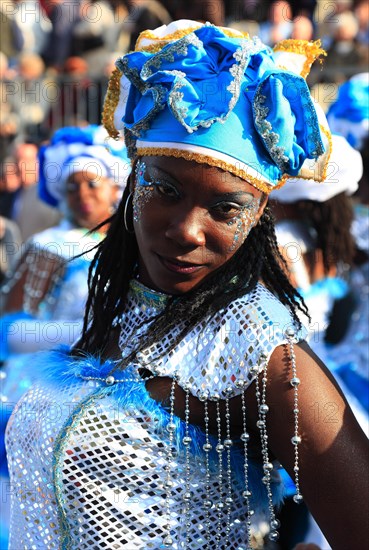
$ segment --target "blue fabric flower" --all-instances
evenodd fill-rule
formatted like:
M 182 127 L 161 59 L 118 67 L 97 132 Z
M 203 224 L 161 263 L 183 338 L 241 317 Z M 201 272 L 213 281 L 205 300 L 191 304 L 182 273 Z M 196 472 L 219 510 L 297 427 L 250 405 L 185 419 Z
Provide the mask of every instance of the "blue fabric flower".
M 131 85 L 122 122 L 132 135 L 133 139 L 140 142 L 190 144 L 214 150 L 252 168 L 253 172 L 273 186 L 278 183 L 283 174 L 296 175 L 306 158 L 316 158 L 324 152 L 317 115 L 305 80 L 299 75 L 277 68 L 272 51 L 257 38 L 253 39 L 227 36 L 222 29 L 207 24 L 175 41 L 170 42 L 157 52 L 139 51 L 127 54 L 117 62 L 117 66 L 130 81 Z

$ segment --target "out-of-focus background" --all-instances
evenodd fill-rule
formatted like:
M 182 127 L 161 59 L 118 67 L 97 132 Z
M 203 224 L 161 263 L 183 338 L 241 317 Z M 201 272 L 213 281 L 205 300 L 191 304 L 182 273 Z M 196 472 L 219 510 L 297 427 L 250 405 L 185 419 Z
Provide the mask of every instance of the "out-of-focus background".
M 320 39 L 328 54 L 322 71 L 318 63 L 313 69 L 309 81 L 315 95 L 325 111 L 336 97 L 337 85 L 356 73 L 364 71 L 368 68 L 369 18 L 369 6 L 367 0 L 301 0 L 297 1 L 239 0 L 86 0 L 0 0 L 1 29 L 0 70 L 1 92 L 0 159 L 5 165 L 5 178 L 13 176 L 11 186 L 25 185 L 18 173 L 18 183 L 13 172 L 19 160 L 19 144 L 32 142 L 37 146 L 61 126 L 84 123 L 99 123 L 102 105 L 108 78 L 117 57 L 132 49 L 140 30 L 153 28 L 180 18 L 195 19 L 235 27 L 261 37 L 264 42 L 273 45 L 278 41 L 288 38 L 305 39 Z

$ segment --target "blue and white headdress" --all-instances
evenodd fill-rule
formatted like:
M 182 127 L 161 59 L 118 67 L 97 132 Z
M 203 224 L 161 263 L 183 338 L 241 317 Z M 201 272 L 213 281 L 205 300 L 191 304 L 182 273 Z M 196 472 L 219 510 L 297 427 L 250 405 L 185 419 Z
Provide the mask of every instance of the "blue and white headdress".
M 55 207 L 59 207 L 65 194 L 65 184 L 70 175 L 76 172 L 86 171 L 95 174 L 99 177 L 109 177 L 114 185 L 124 189 L 131 169 L 131 165 L 127 155 L 127 151 L 123 140 L 113 142 L 107 145 L 106 140 L 108 135 L 103 126 L 91 125 L 84 127 L 65 127 L 56 131 L 49 144 L 42 146 L 39 153 L 40 168 L 39 185 L 39 197 L 48 204 Z
M 350 144 L 357 149 L 362 149 L 364 140 L 369 137 L 369 72 L 357 74 L 353 77 L 341 85 L 338 91 L 337 99 L 330 107 L 327 114 L 327 118 L 332 131 L 344 136 Z
M 116 137 L 123 128 L 130 158 L 142 155 L 159 155 L 179 157 L 219 167 L 241 177 L 266 193 L 283 184 L 286 175 L 297 175 L 306 159 L 316 160 L 323 155 L 328 145 L 326 120 L 319 119 L 305 79 L 313 61 L 323 53 L 318 42 L 285 41 L 275 53 L 257 38 L 252 39 L 239 31 L 191 21 L 183 20 L 141 34 L 134 51 L 117 60 L 116 69 L 111 77 L 103 114 L 103 122 L 111 136 Z M 290 67 L 286 66 L 289 49 Z
M 277 190 L 273 195 L 273 199 L 286 204 L 296 202 L 302 200 L 309 200 L 319 202 L 324 202 L 343 192 L 349 196 L 355 193 L 359 186 L 359 182 L 363 174 L 363 162 L 360 152 L 353 148 L 343 136 L 339 135 L 332 135 L 332 148 L 324 182 L 311 178 L 303 181 L 299 178 L 292 177 L 287 179 L 283 187 Z

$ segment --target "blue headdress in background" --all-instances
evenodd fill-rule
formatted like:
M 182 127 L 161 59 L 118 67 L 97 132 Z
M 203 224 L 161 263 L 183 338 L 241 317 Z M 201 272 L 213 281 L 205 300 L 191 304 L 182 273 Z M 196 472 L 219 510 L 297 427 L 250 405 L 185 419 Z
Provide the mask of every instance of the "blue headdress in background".
M 349 80 L 342 84 L 339 88 L 336 100 L 330 107 L 327 114 L 327 118 L 332 132 L 339 134 L 345 137 L 350 144 L 357 149 L 362 149 L 364 141 L 369 135 L 369 73 L 361 73 L 356 75 Z
M 123 140 L 115 141 L 108 145 L 106 142 L 108 135 L 103 126 L 91 125 L 84 127 L 64 127 L 56 131 L 52 137 L 50 143 L 41 147 L 39 153 L 40 170 L 39 183 L 39 195 L 41 199 L 51 206 L 59 207 L 65 194 L 65 185 L 69 176 L 75 172 L 84 171 L 95 174 L 99 177 L 107 177 L 111 179 L 112 184 L 124 189 L 131 169 L 131 164 L 128 158 L 126 148 Z

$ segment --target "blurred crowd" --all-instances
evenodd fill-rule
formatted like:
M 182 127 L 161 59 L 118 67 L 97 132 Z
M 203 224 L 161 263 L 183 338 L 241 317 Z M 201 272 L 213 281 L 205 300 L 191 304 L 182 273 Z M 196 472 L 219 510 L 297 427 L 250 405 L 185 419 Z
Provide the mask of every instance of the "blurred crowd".
M 351 148 L 342 150 L 356 170 L 338 166 L 331 179 L 339 182 L 336 194 L 317 199 L 313 191 L 292 201 L 281 196 L 274 205 L 278 235 L 291 271 L 291 280 L 303 294 L 312 314 L 311 327 L 318 321 L 320 330 L 312 332 L 312 345 L 342 378 L 342 383 L 366 423 L 369 400 L 364 401 L 368 388 L 368 331 L 369 261 L 368 102 L 369 26 L 369 4 L 367 0 L 302 0 L 298 1 L 224 0 L 133 0 L 0 0 L 1 27 L 0 68 L 1 103 L 0 139 L 0 285 L 9 282 L 8 274 L 16 271 L 19 260 L 34 236 L 65 221 L 66 212 L 39 199 L 39 150 L 60 127 L 83 127 L 100 124 L 101 109 L 109 78 L 116 59 L 132 49 L 141 30 L 154 28 L 177 19 L 192 19 L 232 27 L 259 37 L 269 46 L 286 39 L 319 40 L 327 55 L 323 60 L 324 70 L 318 63 L 307 78 L 313 95 L 326 113 L 334 131 L 345 139 Z M 290 257 L 292 240 L 298 243 L 302 263 Z M 322 299 L 327 304 L 322 318 Z M 81 225 L 90 230 L 94 223 Z M 293 547 L 291 541 L 280 548 Z
M 154 28 L 176 19 L 193 19 L 234 27 L 260 37 L 263 42 L 272 45 L 281 40 L 290 38 L 308 40 L 321 39 L 323 48 L 328 52 L 322 73 L 317 66 L 310 77 L 310 85 L 326 84 L 318 90 L 319 100 L 326 109 L 335 96 L 337 84 L 355 73 L 362 72 L 368 64 L 369 26 L 369 9 L 367 0 L 306 0 L 302 1 L 214 0 L 95 0 L 2 0 L 0 4 L 1 22 L 0 74 L 2 103 L 2 114 L 0 126 L 0 156 L 2 161 L 10 154 L 9 147 L 14 141 L 29 140 L 36 142 L 49 137 L 51 132 L 59 127 L 85 121 L 98 124 L 108 76 L 117 57 L 132 49 L 139 34 L 143 29 Z

